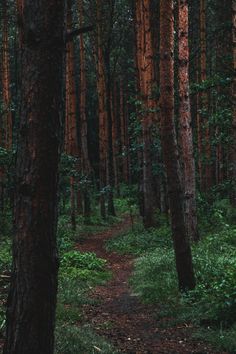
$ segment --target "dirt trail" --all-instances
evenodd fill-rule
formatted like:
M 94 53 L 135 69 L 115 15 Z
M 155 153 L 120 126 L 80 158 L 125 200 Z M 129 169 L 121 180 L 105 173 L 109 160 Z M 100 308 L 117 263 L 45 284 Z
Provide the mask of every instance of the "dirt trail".
M 94 252 L 100 257 L 107 259 L 109 268 L 113 274 L 112 278 L 106 285 L 96 287 L 92 293 L 92 297 L 97 300 L 96 305 L 88 305 L 84 306 L 84 315 L 86 321 L 92 323 L 98 334 L 107 338 L 121 352 L 132 354 L 141 354 L 145 353 L 156 354 L 189 354 L 193 353 L 204 354 L 214 354 L 219 353 L 209 348 L 206 344 L 195 341 L 191 338 L 191 328 L 185 325 L 171 328 L 167 328 L 163 327 L 163 320 L 158 320 L 158 315 L 154 315 L 154 308 L 142 304 L 129 287 L 128 280 L 131 274 L 133 267 L 133 257 L 129 256 L 119 255 L 113 252 L 112 253 L 105 251 L 105 241 L 130 228 L 131 224 L 129 218 L 125 218 L 123 222 L 111 228 L 110 230 L 96 234 L 84 240 L 82 244 L 78 244 L 77 247 L 80 251 L 86 251 Z

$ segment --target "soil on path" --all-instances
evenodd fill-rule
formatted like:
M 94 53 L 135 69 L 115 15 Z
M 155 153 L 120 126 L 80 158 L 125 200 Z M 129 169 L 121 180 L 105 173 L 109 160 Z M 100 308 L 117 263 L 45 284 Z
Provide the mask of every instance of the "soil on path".
M 98 233 L 86 239 L 80 244 L 76 248 L 83 252 L 95 252 L 97 256 L 107 260 L 108 266 L 112 273 L 112 279 L 104 285 L 96 287 L 92 292 L 91 296 L 97 300 L 94 305 L 85 305 L 83 309 L 84 313 L 85 321 L 91 323 L 98 334 L 107 338 L 114 346 L 120 352 L 131 354 L 142 354 L 146 353 L 153 354 L 189 354 L 193 353 L 197 354 L 215 354 L 220 353 L 210 348 L 204 343 L 194 341 L 191 337 L 192 328 L 184 323 L 182 326 L 173 327 L 163 326 L 163 319 L 158 319 L 158 311 L 152 307 L 142 304 L 140 300 L 133 294 L 128 281 L 133 269 L 133 257 L 126 255 L 122 255 L 112 252 L 105 251 L 105 242 L 109 239 L 130 228 L 131 224 L 130 219 L 127 217 L 119 224 L 104 232 Z

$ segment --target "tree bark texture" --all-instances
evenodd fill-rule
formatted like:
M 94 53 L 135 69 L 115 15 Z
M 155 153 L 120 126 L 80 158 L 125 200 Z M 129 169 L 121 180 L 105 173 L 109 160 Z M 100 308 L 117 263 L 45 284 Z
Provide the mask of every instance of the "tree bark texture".
M 142 160 L 143 186 L 144 208 L 144 217 L 143 219 L 145 228 L 151 227 L 155 225 L 154 214 L 154 208 L 152 184 L 153 184 L 152 171 L 152 160 L 151 156 L 152 136 L 152 132 L 155 116 L 156 102 L 153 98 L 154 82 L 155 77 L 152 42 L 151 24 L 150 1 L 148 0 L 136 0 L 136 41 L 138 77 L 142 107 L 139 113 L 142 126 L 143 162 Z
M 166 170 L 169 198 L 171 218 L 172 234 L 173 238 L 177 272 L 179 284 L 179 289 L 184 291 L 195 288 L 195 281 L 192 262 L 191 250 L 185 226 L 185 222 L 183 204 L 183 195 L 181 185 L 180 168 L 174 121 L 174 34 L 174 25 L 173 0 L 161 0 L 160 5 L 160 88 L 161 136 L 161 140 L 164 163 Z
M 236 70 L 236 0 L 232 0 L 232 47 L 233 61 L 233 65 L 234 75 L 232 85 L 232 136 L 231 157 L 231 169 L 232 187 L 231 200 L 231 204 L 236 207 L 236 74 L 235 76 Z
M 97 75 L 97 81 L 98 103 L 99 129 L 99 169 L 100 191 L 100 199 L 101 215 L 104 219 L 106 217 L 105 196 L 105 192 L 107 172 L 107 165 L 108 135 L 108 117 L 106 103 L 106 88 L 105 71 L 104 58 L 102 44 L 102 26 L 101 22 L 102 18 L 101 13 L 101 0 L 97 0 L 96 4 L 97 6 L 97 44 L 96 53 Z
M 178 44 L 179 46 L 179 101 L 179 120 L 180 126 L 179 130 L 180 136 L 180 142 L 182 155 L 183 167 L 184 197 L 184 202 L 186 230 L 190 239 L 197 241 L 199 237 L 197 226 L 196 192 L 195 171 L 195 164 L 193 152 L 193 137 L 191 123 L 190 96 L 189 98 L 189 55 L 188 32 L 188 0 L 179 0 L 179 22 L 178 20 L 179 28 Z
M 42 1 L 25 0 L 22 14 L 20 14 L 22 44 L 21 67 L 22 76 L 21 87 L 21 101 L 19 137 L 19 145 L 17 155 L 15 204 L 14 210 L 15 220 L 15 231 L 13 251 L 13 270 L 7 308 L 7 318 L 6 341 L 3 354 L 53 354 L 58 262 L 56 247 L 57 195 L 59 154 L 61 131 L 62 94 L 63 61 L 64 53 L 64 0 L 56 1 L 52 0 Z
M 3 12 L 2 17 L 3 15 L 2 38 L 2 63 L 1 67 L 2 83 L 2 90 L 3 112 L 3 116 L 4 138 L 3 136 L 4 147 L 7 149 L 11 149 L 12 145 L 12 122 L 11 101 L 10 78 L 10 58 L 9 49 L 8 20 L 7 1 L 3 0 L 2 4 Z

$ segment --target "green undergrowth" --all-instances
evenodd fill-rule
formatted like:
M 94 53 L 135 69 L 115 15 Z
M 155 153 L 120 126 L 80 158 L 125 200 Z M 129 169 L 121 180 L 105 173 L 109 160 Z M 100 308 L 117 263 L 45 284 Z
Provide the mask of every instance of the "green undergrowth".
M 162 326 L 171 326 L 183 323 L 192 323 L 196 329 L 195 336 L 210 342 L 216 347 L 234 353 L 236 352 L 236 270 L 236 226 L 233 222 L 234 214 L 227 201 L 218 201 L 208 211 L 204 211 L 200 216 L 201 241 L 193 247 L 193 258 L 197 283 L 196 289 L 183 296 L 179 294 L 178 289 L 174 255 L 170 228 L 164 217 L 160 218 L 160 227 L 156 229 L 144 230 L 140 224 L 135 225 L 133 230 L 120 235 L 107 243 L 107 249 L 117 251 L 122 254 L 127 253 L 134 254 L 136 257 L 134 272 L 130 280 L 133 291 L 138 296 L 146 303 L 157 304 L 157 318 Z
M 109 251 L 116 251 L 122 254 L 126 254 L 141 255 L 153 250 L 154 250 L 158 247 L 168 248 L 168 249 L 172 247 L 171 239 L 170 234 L 171 234 L 170 227 L 168 222 L 164 216 L 160 216 L 158 221 L 162 223 L 158 229 L 153 228 L 148 230 L 144 229 L 141 221 L 135 223 L 134 227 L 127 232 L 127 231 L 108 241 L 105 248 Z
M 84 235 L 85 229 L 83 225 L 74 232 L 68 227 L 69 223 L 68 217 L 64 216 L 59 219 L 58 238 L 58 242 L 60 257 L 58 300 L 56 318 L 56 345 L 55 354 L 86 353 L 90 354 L 100 352 L 110 354 L 115 353 L 114 348 L 102 338 L 97 335 L 92 327 L 84 322 L 82 311 L 82 306 L 86 304 L 93 304 L 94 300 L 90 298 L 89 294 L 93 287 L 97 285 L 102 285 L 110 279 L 111 274 L 107 269 L 106 260 L 97 257 L 95 253 L 89 252 L 80 252 L 75 248 L 76 244 L 82 235 Z M 94 218 L 94 225 L 89 225 L 94 232 L 91 233 L 90 238 L 95 231 L 100 232 L 110 225 L 115 222 L 115 219 L 111 221 L 101 222 L 97 225 L 97 222 Z
M 79 353 L 88 354 L 95 354 L 99 353 L 110 354 L 116 354 L 117 352 L 111 344 L 107 343 L 105 339 L 95 334 L 95 333 L 91 327 L 87 325 L 80 327 L 73 325 L 63 325 L 56 328 L 56 345 L 55 354 L 81 354 Z
M 76 231 L 72 231 L 70 224 L 70 218 L 68 214 L 60 215 L 58 223 L 58 246 L 60 261 L 59 277 L 56 316 L 56 343 L 55 354 L 86 353 L 90 354 L 100 352 L 110 354 L 116 353 L 115 349 L 104 339 L 98 336 L 92 326 L 85 324 L 82 312 L 82 306 L 86 304 L 93 304 L 94 300 L 89 295 L 91 290 L 97 285 L 101 285 L 105 283 L 111 278 L 111 274 L 107 268 L 106 260 L 97 257 L 95 253 L 87 252 L 83 253 L 76 250 L 76 243 L 81 241 L 88 237 L 92 237 L 95 233 L 104 231 L 110 228 L 114 224 L 120 222 L 127 209 L 127 204 L 126 200 L 117 200 L 115 201 L 118 212 L 117 217 L 109 217 L 105 220 L 101 220 L 98 209 L 91 218 L 89 224 L 86 224 L 82 216 L 77 216 L 77 227 Z M 7 236 L 1 235 L 0 240 L 0 274 L 7 274 L 11 269 L 11 238 Z M 5 327 L 5 304 L 7 292 L 2 293 L 3 289 L 7 288 L 7 283 L 2 284 L 0 278 L 0 337 L 4 335 Z

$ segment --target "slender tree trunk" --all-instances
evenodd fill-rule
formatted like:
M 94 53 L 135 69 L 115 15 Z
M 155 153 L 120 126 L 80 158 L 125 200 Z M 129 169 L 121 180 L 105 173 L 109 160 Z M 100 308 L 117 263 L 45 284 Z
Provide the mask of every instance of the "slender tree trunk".
M 83 34 L 81 34 L 80 37 L 80 117 L 81 125 L 80 129 L 81 143 L 82 169 L 85 176 L 86 176 L 86 180 L 90 180 L 91 174 L 91 166 L 89 157 L 88 146 L 88 130 L 87 126 L 86 105 L 86 92 L 87 88 L 86 81 L 86 73 L 85 50 Z M 83 211 L 85 220 L 89 221 L 91 208 L 90 207 L 90 200 L 89 185 L 88 181 L 83 187 L 84 210 Z M 84 17 L 83 0 L 79 0 L 79 18 L 80 26 L 83 27 Z
M 185 226 L 183 203 L 183 197 L 181 187 L 180 169 L 174 120 L 174 63 L 173 59 L 174 47 L 174 25 L 173 0 L 161 0 L 160 3 L 160 92 L 161 96 L 160 100 L 161 120 L 161 139 L 164 162 L 166 168 L 170 207 L 172 231 L 176 261 L 176 266 L 180 290 L 184 291 L 195 288 L 195 281 L 192 262 L 191 250 Z
M 11 103 L 10 80 L 10 57 L 9 52 L 8 29 L 8 20 L 7 1 L 3 0 L 2 4 L 3 10 L 3 19 L 2 42 L 2 87 L 3 109 L 3 119 L 5 128 L 5 132 L 4 143 L 6 149 L 11 149 L 12 145 L 12 120 Z
M 76 105 L 76 95 L 75 72 L 75 50 L 73 41 L 68 41 L 66 49 L 67 49 L 66 54 L 66 113 L 65 136 L 65 152 L 69 155 L 77 158 L 81 157 L 80 154 L 78 142 L 77 128 Z M 77 198 L 75 196 L 75 182 L 74 177 L 71 176 L 70 180 L 71 194 L 70 192 L 71 200 L 71 223 L 72 229 L 76 228 L 75 208 L 76 208 L 75 200 L 77 199 L 77 209 L 79 215 L 82 211 L 82 196 L 79 184 L 78 185 Z M 72 1 L 68 0 L 67 5 L 67 31 L 70 32 L 72 31 Z M 80 175 L 81 172 L 80 163 L 76 163 L 75 167 Z
M 188 0 L 179 0 L 179 55 L 179 104 L 180 132 L 180 138 L 184 171 L 183 171 L 185 211 L 185 221 L 187 234 L 191 239 L 197 241 L 199 237 L 197 226 L 196 193 L 195 172 L 195 165 L 193 153 L 193 140 L 191 122 L 190 97 L 189 96 L 189 56 L 188 33 Z
M 144 208 L 144 216 L 143 221 L 146 228 L 151 227 L 155 225 L 154 214 L 154 208 L 152 184 L 153 184 L 152 173 L 152 160 L 151 156 L 152 136 L 152 131 L 155 113 L 153 113 L 156 107 L 156 101 L 152 98 L 153 94 L 154 82 L 154 64 L 153 59 L 152 36 L 150 24 L 151 24 L 150 5 L 150 0 L 136 0 L 136 37 L 137 59 L 137 64 L 139 84 L 142 106 L 142 112 L 140 112 L 140 118 L 142 126 L 143 154 L 143 186 Z
M 99 168 L 100 190 L 100 201 L 101 215 L 104 219 L 106 217 L 105 196 L 106 179 L 107 171 L 106 167 L 107 165 L 107 150 L 108 144 L 107 135 L 108 137 L 107 126 L 108 118 L 106 104 L 106 90 L 105 75 L 104 60 L 102 46 L 102 38 L 101 19 L 102 21 L 101 12 L 101 0 L 96 0 L 97 10 L 97 48 L 96 52 L 97 72 L 97 81 L 98 103 L 99 129 Z
M 119 143 L 118 124 L 118 120 L 117 99 L 117 86 L 116 81 L 114 84 L 112 104 L 112 133 L 113 151 L 114 181 L 115 186 L 116 190 L 118 196 L 120 193 L 119 182 L 120 184 L 119 177 L 118 159 L 119 151 Z
M 57 273 L 58 265 L 56 247 L 57 195 L 59 151 L 61 130 L 62 94 L 62 82 L 64 46 L 64 1 L 58 1 L 36 2 L 32 0 L 27 0 L 21 19 L 23 25 L 21 29 L 22 41 L 21 70 L 22 74 L 21 91 L 21 110 L 20 114 L 19 145 L 17 155 L 16 180 L 16 191 L 14 212 L 15 216 L 15 231 L 13 251 L 13 270 L 7 308 L 7 318 L 6 341 L 3 354 L 53 354 L 54 342 L 55 312 L 57 288 Z
M 76 206 L 75 189 L 75 179 L 72 175 L 72 177 L 70 177 L 70 199 L 71 207 L 70 211 L 71 221 L 71 227 L 74 232 L 76 229 Z M 79 201 L 79 203 L 81 199 L 80 197 Z
M 204 132 L 205 142 L 204 140 L 205 150 L 205 160 L 206 160 L 204 168 L 205 171 L 204 176 L 204 190 L 207 192 L 212 185 L 212 173 L 211 150 L 211 138 L 209 122 L 207 118 L 208 108 L 208 95 L 205 91 L 200 94 L 200 101 L 201 109 L 204 113 L 199 116 L 200 121 L 198 126 L 202 126 L 202 122 L 205 122 Z M 207 68 L 206 45 L 206 0 L 200 0 L 200 82 L 204 82 L 207 78 Z
M 235 208 L 236 206 L 236 76 L 234 75 L 232 85 L 232 136 L 231 157 L 231 170 L 232 186 L 231 198 L 231 203 Z M 232 0 L 232 44 L 233 64 L 233 68 L 235 74 L 236 71 L 236 0 Z

